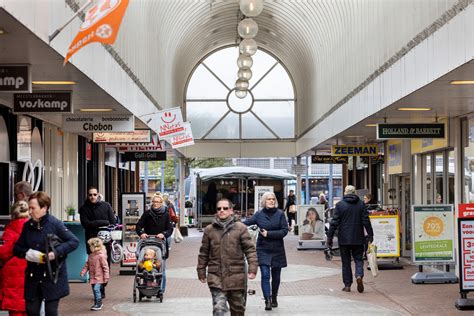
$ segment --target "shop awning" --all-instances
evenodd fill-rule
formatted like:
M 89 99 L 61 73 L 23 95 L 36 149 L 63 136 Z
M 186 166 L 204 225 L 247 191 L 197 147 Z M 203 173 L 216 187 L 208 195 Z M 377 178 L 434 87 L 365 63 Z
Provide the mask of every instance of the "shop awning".
M 258 178 L 289 180 L 296 179 L 295 175 L 280 170 L 274 169 L 266 169 L 246 167 L 216 167 L 218 168 L 200 169 L 193 169 L 193 171 L 200 179 L 204 181 L 219 178 L 249 178 L 260 179 Z

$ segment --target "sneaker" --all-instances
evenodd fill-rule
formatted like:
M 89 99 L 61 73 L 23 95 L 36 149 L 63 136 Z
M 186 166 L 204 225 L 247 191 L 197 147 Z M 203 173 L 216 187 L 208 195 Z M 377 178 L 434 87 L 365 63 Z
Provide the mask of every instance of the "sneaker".
M 98 304 L 94 304 L 91 308 L 91 310 L 96 311 L 100 311 L 102 309 L 103 305 L 102 303 Z
M 350 292 L 351 291 L 350 287 L 346 286 L 341 290 L 345 292 Z
M 357 277 L 356 281 L 357 283 L 357 289 L 359 293 L 363 293 L 364 291 L 364 287 L 362 277 Z

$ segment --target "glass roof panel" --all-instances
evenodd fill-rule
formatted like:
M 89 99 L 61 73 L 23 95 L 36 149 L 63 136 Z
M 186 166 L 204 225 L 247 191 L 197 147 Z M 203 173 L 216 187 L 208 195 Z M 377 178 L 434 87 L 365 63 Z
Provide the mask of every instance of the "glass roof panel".
M 268 130 L 255 116 L 254 114 L 250 113 L 246 113 L 242 115 L 242 138 L 247 139 L 276 139 L 275 135 Z
M 205 139 L 239 139 L 239 115 L 232 112 L 231 111 L 216 127 Z
M 294 97 L 293 87 L 290 79 L 287 73 L 283 67 L 279 64 L 269 72 L 255 87 L 251 86 L 251 90 L 254 95 L 255 99 L 293 99 Z
M 294 138 L 294 119 L 293 115 L 294 111 L 294 101 L 272 101 L 270 102 L 255 102 L 253 108 L 253 112 L 258 116 L 281 138 Z
M 238 66 L 237 65 L 237 59 L 239 55 L 239 51 L 238 47 L 230 47 L 216 52 L 208 57 L 203 61 L 231 90 L 235 86 L 235 82 L 237 79 Z
M 228 110 L 225 102 L 197 102 L 187 101 L 186 113 L 187 117 L 187 121 L 191 122 L 192 126 L 193 136 L 194 138 L 198 139 L 204 136 L 208 131 Z
M 201 63 L 196 69 L 189 83 L 187 91 L 187 99 L 225 99 L 228 92 L 227 88 L 212 75 Z

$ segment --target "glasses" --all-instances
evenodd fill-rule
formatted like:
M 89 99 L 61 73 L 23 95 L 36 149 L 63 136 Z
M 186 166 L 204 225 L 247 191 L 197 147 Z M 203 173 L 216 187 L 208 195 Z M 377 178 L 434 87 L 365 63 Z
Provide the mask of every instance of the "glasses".
M 91 196 L 97 196 L 99 194 L 95 193 L 96 194 L 93 193 L 88 195 Z
M 164 202 L 162 201 L 152 201 L 152 203 L 162 204 Z
M 225 211 L 230 209 L 228 208 L 230 207 L 217 207 L 217 210 L 220 211 L 221 210 L 225 210 Z

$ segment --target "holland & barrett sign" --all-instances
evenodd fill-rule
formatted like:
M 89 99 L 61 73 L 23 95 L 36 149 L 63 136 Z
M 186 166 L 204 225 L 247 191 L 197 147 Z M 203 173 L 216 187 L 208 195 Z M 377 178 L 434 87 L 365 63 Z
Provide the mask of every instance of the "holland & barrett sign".
M 377 131 L 377 139 L 402 139 L 425 138 L 445 138 L 445 125 L 442 123 L 411 124 L 389 124 L 384 123 L 378 124 Z

